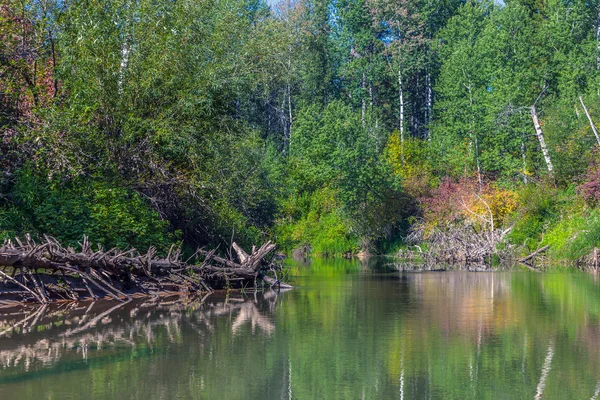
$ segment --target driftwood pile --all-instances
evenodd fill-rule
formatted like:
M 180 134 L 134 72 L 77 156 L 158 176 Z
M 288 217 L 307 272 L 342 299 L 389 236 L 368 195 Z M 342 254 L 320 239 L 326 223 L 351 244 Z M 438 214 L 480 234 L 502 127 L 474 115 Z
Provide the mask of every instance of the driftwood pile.
M 79 300 L 85 298 L 111 297 L 120 301 L 125 301 L 136 295 L 158 296 L 167 293 L 209 293 L 217 289 L 257 287 L 259 282 L 271 287 L 292 287 L 281 281 L 281 267 L 273 263 L 266 263 L 265 258 L 276 246 L 269 241 L 248 254 L 234 242 L 232 246 L 240 261 L 219 257 L 214 250 L 210 251 L 198 250 L 193 257 L 200 258 L 198 265 L 183 261 L 180 249 L 171 248 L 166 258 L 157 257 L 155 249 L 151 247 L 144 255 L 134 249 L 123 251 L 118 249 L 104 250 L 101 246 L 94 250 L 85 236 L 78 251 L 71 247 L 64 248 L 56 239 L 46 236 L 38 243 L 28 235 L 24 241 L 18 239 L 5 241 L 0 250 L 0 299 L 16 299 L 20 301 L 34 301 L 45 304 L 55 300 Z
M 468 223 L 451 223 L 444 226 L 434 228 L 432 232 L 428 234 L 425 240 L 422 227 L 417 227 L 407 239 L 415 245 L 410 249 L 400 250 L 396 257 L 408 261 L 421 261 L 429 265 L 435 265 L 437 269 L 441 265 L 458 265 L 477 266 L 471 269 L 478 271 L 490 268 L 494 258 L 501 262 L 511 262 L 513 255 L 513 249 L 503 240 L 510 230 L 501 230 L 490 227 L 481 227 Z M 425 250 L 416 243 L 426 243 Z
M 600 248 L 594 247 L 591 253 L 587 255 L 580 257 L 576 262 L 576 266 L 580 269 L 587 272 L 596 274 L 600 273 Z

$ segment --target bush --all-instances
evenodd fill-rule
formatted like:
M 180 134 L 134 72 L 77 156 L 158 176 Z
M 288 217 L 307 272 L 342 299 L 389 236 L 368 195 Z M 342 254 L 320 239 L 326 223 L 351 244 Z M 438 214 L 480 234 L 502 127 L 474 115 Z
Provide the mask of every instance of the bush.
M 467 220 L 476 227 L 484 222 L 488 225 L 491 213 L 495 228 L 500 228 L 506 224 L 508 216 L 518 208 L 520 202 L 518 193 L 495 185 L 485 184 L 481 187 L 475 179 L 463 178 L 457 181 L 445 177 L 437 188 L 432 189 L 429 195 L 421 198 L 421 202 L 423 210 L 425 231 L 447 222 L 454 222 L 460 220 Z
M 589 206 L 594 207 L 598 205 L 600 201 L 600 159 L 596 153 L 586 172 L 582 177 L 582 183 L 577 188 L 578 194 L 579 192 L 583 199 Z
M 6 237 L 28 233 L 37 234 L 48 234 L 55 237 L 67 245 L 76 245 L 83 235 L 89 236 L 91 242 L 100 244 L 106 247 L 119 247 L 124 248 L 132 246 L 141 249 L 153 246 L 165 250 L 178 236 L 168 232 L 168 222 L 161 220 L 157 212 L 153 210 L 144 198 L 136 192 L 104 182 L 87 181 L 80 179 L 67 183 L 47 181 L 26 169 L 20 171 L 11 195 L 12 204 L 6 204 L 0 212 L 0 232 Z
M 333 189 L 326 187 L 312 193 L 296 197 L 292 196 L 283 205 L 284 214 L 277 222 L 275 230 L 277 243 L 285 250 L 289 252 L 299 248 L 310 248 L 313 255 L 320 256 L 332 256 L 359 252 L 359 242 L 356 235 L 351 234 L 351 226 L 341 213 L 340 204 L 336 198 L 336 193 Z
M 598 235 L 600 232 L 600 221 L 597 214 L 587 217 L 580 213 L 575 213 L 566 216 L 550 229 L 544 237 L 543 244 L 550 246 L 549 254 L 557 259 L 565 259 L 573 261 L 580 257 L 589 253 L 598 241 Z
M 543 233 L 556 222 L 559 215 L 559 203 L 560 199 L 558 190 L 548 185 L 542 184 L 538 185 L 528 185 L 518 192 L 520 206 L 509 218 L 509 223 L 512 224 L 512 230 L 508 236 L 509 241 L 518 245 L 524 245 L 530 250 L 535 250 L 541 242 Z

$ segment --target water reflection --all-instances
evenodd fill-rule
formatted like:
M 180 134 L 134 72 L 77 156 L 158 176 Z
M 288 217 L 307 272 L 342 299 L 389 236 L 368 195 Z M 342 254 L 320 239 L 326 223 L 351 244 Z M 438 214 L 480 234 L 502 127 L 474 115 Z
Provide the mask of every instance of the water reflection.
M 430 272 L 421 273 L 391 272 L 388 267 L 354 262 L 321 260 L 295 268 L 297 289 L 284 293 L 220 295 L 183 302 L 172 300 L 133 301 L 123 304 L 101 302 L 57 305 L 3 310 L 0 316 L 0 398 L 93 398 L 176 399 L 180 398 L 237 399 L 389 399 L 547 399 L 598 398 L 600 394 L 600 288 L 594 277 L 582 274 Z
M 495 398 L 494 390 L 503 389 L 502 398 L 591 398 L 597 395 L 599 372 L 598 363 L 600 352 L 598 346 L 600 322 L 598 318 L 599 293 L 597 285 L 590 276 L 574 274 L 481 273 L 454 272 L 437 274 L 411 274 L 412 290 L 420 305 L 418 314 L 412 313 L 406 325 L 422 340 L 411 340 L 404 350 L 408 357 L 416 359 L 427 353 L 427 368 L 413 370 L 413 379 L 423 379 L 428 382 L 423 390 L 430 396 L 442 398 L 449 393 L 462 393 L 457 397 L 480 398 Z
M 277 301 L 279 294 L 273 291 L 262 294 L 251 296 L 216 294 L 204 298 L 184 299 L 177 298 L 134 300 L 124 303 L 109 302 L 105 301 L 22 306 L 2 310 L 0 317 L 0 365 L 5 369 L 29 371 L 41 367 L 51 367 L 63 359 L 79 358 L 85 361 L 104 350 L 129 347 L 134 348 L 142 343 L 152 346 L 159 340 L 157 333 L 164 331 L 169 342 L 174 343 L 181 341 L 183 324 L 201 337 L 214 331 L 213 319 L 224 316 L 234 319 L 230 329 L 234 335 L 248 324 L 254 334 L 258 330 L 267 336 L 274 332 L 275 326 L 267 314 Z M 266 312 L 258 309 L 259 298 L 266 307 Z

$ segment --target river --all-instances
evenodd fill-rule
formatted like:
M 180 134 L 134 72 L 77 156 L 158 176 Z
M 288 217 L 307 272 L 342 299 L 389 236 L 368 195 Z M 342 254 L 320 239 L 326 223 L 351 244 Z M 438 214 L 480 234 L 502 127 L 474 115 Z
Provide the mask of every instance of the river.
M 292 269 L 293 282 L 298 288 L 285 292 L 219 294 L 183 302 L 173 299 L 137 300 L 124 304 L 107 301 L 0 309 L 0 399 L 450 399 L 599 399 L 600 390 L 600 286 L 596 276 L 571 272 L 538 273 L 527 271 L 499 272 L 399 272 L 382 260 L 368 263 L 340 260 L 317 260 L 307 265 L 295 264 Z

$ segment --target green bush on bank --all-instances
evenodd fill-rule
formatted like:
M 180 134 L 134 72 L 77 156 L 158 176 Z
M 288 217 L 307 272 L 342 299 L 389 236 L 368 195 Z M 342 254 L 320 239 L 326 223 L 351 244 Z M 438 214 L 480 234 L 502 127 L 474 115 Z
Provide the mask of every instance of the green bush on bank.
M 537 186 L 531 185 L 526 185 L 518 191 L 519 203 L 518 208 L 509 219 L 509 223 L 512 228 L 508 238 L 511 243 L 524 246 L 527 251 L 532 251 L 538 248 L 543 238 L 544 233 L 551 225 L 555 224 L 559 214 L 558 205 L 558 197 L 557 190 L 548 185 Z
M 292 196 L 285 201 L 282 207 L 283 215 L 277 222 L 275 229 L 276 240 L 281 249 L 288 253 L 298 250 L 310 249 L 311 254 L 317 256 L 332 256 L 359 252 L 359 242 L 357 237 L 351 233 L 351 226 L 342 214 L 339 202 L 336 198 L 336 192 L 327 186 L 312 193 L 299 196 Z
M 556 225 L 549 229 L 544 239 L 543 244 L 550 246 L 550 255 L 552 259 L 573 262 L 584 256 L 590 254 L 594 248 L 600 246 L 600 210 L 586 208 L 564 214 L 564 216 Z
M 527 185 L 519 191 L 520 207 L 513 215 L 511 219 L 513 227 L 508 239 L 514 244 L 523 246 L 523 254 L 529 253 L 545 245 L 549 245 L 548 256 L 552 262 L 564 262 L 571 263 L 591 253 L 595 247 L 600 246 L 600 209 L 586 205 L 579 194 L 571 187 L 562 190 L 546 185 L 537 186 Z
M 86 180 L 79 178 L 67 183 L 46 180 L 28 169 L 18 171 L 19 177 L 11 193 L 11 202 L 2 205 L 0 209 L 0 233 L 5 238 L 30 233 L 34 235 L 47 234 L 55 237 L 66 245 L 75 245 L 81 240 L 83 235 L 87 235 L 92 243 L 100 244 L 107 248 L 115 247 L 126 248 L 131 246 L 141 249 L 145 249 L 152 245 L 163 251 L 173 242 L 178 240 L 178 234 L 169 232 L 168 225 L 140 194 L 107 182 Z

